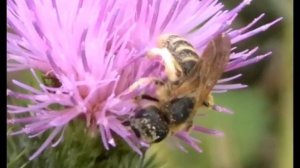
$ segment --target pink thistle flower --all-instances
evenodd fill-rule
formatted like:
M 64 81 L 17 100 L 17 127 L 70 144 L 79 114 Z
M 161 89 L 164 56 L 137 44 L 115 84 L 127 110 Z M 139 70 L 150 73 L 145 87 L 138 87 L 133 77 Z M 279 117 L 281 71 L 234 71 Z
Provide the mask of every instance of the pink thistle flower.
M 11 135 L 26 134 L 30 137 L 35 137 L 49 130 L 53 130 L 48 138 L 29 159 L 34 159 L 51 144 L 56 137 L 61 136 L 52 146 L 56 146 L 63 138 L 63 131 L 70 121 L 84 115 L 88 127 L 95 130 L 99 130 L 103 143 L 106 149 L 116 145 L 112 132 L 123 138 L 136 152 L 140 153 L 139 145 L 146 145 L 136 137 L 133 132 L 122 124 L 128 116 L 132 116 L 137 105 L 131 100 L 142 91 L 150 91 L 151 87 L 147 85 L 141 86 L 135 90 L 129 92 L 128 87 L 136 81 L 144 77 L 164 75 L 161 64 L 147 59 L 144 54 L 155 46 L 155 42 L 161 34 L 175 34 L 186 38 L 201 53 L 210 40 L 219 34 L 225 32 L 230 36 L 232 45 L 264 31 L 282 19 L 280 18 L 254 29 L 253 25 L 265 15 L 263 13 L 246 26 L 238 29 L 232 29 L 231 25 L 241 10 L 250 4 L 251 0 L 244 0 L 236 7 L 230 10 L 224 9 L 223 4 L 215 0 L 127 0 L 105 0 L 87 1 L 75 0 L 71 3 L 66 0 L 26 0 L 8 0 L 8 26 L 9 30 L 7 39 L 8 47 L 8 72 L 24 70 L 30 70 L 34 78 L 39 83 L 39 88 L 35 88 L 21 81 L 13 80 L 14 84 L 27 92 L 25 93 L 8 90 L 7 95 L 13 98 L 27 100 L 31 102 L 27 107 L 12 104 L 8 104 L 8 113 L 13 114 L 14 117 L 8 119 L 8 124 L 21 124 L 25 127 L 21 130 L 11 133 Z M 271 52 L 260 55 L 254 55 L 258 48 L 237 52 L 233 52 L 237 48 L 233 47 L 229 62 L 226 68 L 226 72 L 254 63 L 271 54 Z M 218 93 L 246 87 L 246 85 L 238 84 L 223 84 L 241 76 L 239 75 L 219 80 L 212 92 Z M 175 136 L 199 151 L 198 140 L 192 137 L 187 132 L 180 132 Z M 47 85 L 38 77 L 37 72 L 42 72 L 53 79 L 59 81 L 59 85 Z M 223 135 L 221 131 L 212 130 L 199 126 L 194 126 L 192 130 L 216 135 Z M 214 106 L 215 111 L 230 113 L 230 110 L 219 106 Z M 50 106 L 59 105 L 58 109 Z M 198 25 L 202 25 L 198 29 L 194 30 Z M 182 149 L 181 143 L 176 144 Z M 25 118 L 23 114 L 28 114 Z

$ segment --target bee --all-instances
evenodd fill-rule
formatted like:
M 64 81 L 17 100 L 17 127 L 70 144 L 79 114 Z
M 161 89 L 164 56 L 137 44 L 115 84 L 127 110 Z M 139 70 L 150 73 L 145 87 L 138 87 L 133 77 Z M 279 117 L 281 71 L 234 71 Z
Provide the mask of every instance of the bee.
M 137 99 L 142 100 L 147 100 L 152 102 L 137 110 L 134 116 L 129 119 L 130 126 L 136 135 L 136 136 L 149 143 L 157 143 L 165 139 L 168 135 L 172 135 L 180 131 L 189 131 L 193 124 L 193 119 L 198 109 L 203 106 L 209 107 L 213 107 L 213 101 L 211 91 L 216 83 L 223 73 L 226 66 L 229 60 L 231 45 L 230 38 L 225 34 L 219 35 L 210 42 L 204 50 L 200 57 L 193 46 L 186 40 L 176 35 L 164 35 L 159 38 L 157 48 L 150 50 L 149 57 L 160 56 L 164 63 L 167 79 L 163 80 L 155 78 L 146 78 L 133 84 L 131 88 L 137 87 L 141 84 L 154 82 L 156 86 L 155 97 L 147 95 L 142 95 Z

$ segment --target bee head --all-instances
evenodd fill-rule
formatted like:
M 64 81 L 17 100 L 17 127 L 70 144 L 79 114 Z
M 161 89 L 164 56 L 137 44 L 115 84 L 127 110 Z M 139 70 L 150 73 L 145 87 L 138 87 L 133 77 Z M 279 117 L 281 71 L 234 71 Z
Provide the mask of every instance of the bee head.
M 154 106 L 149 106 L 149 107 L 142 109 L 138 110 L 135 115 L 130 120 L 130 126 L 134 132 L 136 136 L 140 138 L 148 143 L 157 143 L 166 138 L 169 132 L 169 129 L 168 124 L 162 115 L 161 111 L 156 107 Z

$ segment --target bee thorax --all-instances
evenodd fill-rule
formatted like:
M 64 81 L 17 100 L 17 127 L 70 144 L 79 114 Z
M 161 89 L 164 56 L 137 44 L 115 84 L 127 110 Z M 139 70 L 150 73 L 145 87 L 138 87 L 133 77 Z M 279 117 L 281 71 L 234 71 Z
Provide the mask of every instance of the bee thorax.
M 168 119 L 169 117 L 170 123 L 170 124 L 174 125 L 181 124 L 187 121 L 190 117 L 194 108 L 195 102 L 194 98 L 188 97 L 184 97 L 182 98 L 177 98 L 171 101 L 167 105 L 167 110 L 166 108 L 167 114 Z

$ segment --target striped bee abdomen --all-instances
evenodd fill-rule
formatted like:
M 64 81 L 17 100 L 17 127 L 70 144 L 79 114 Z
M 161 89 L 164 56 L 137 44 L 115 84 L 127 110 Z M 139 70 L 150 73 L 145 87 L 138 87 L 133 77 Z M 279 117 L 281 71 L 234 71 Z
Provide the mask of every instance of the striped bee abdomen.
M 182 38 L 178 36 L 174 35 L 170 35 L 168 36 L 163 36 L 165 37 L 160 39 L 162 40 L 160 47 L 163 48 L 167 48 L 168 50 L 172 55 L 181 67 L 183 71 L 184 75 L 188 75 L 194 68 L 198 62 L 199 61 L 199 57 L 195 49 L 189 42 Z

